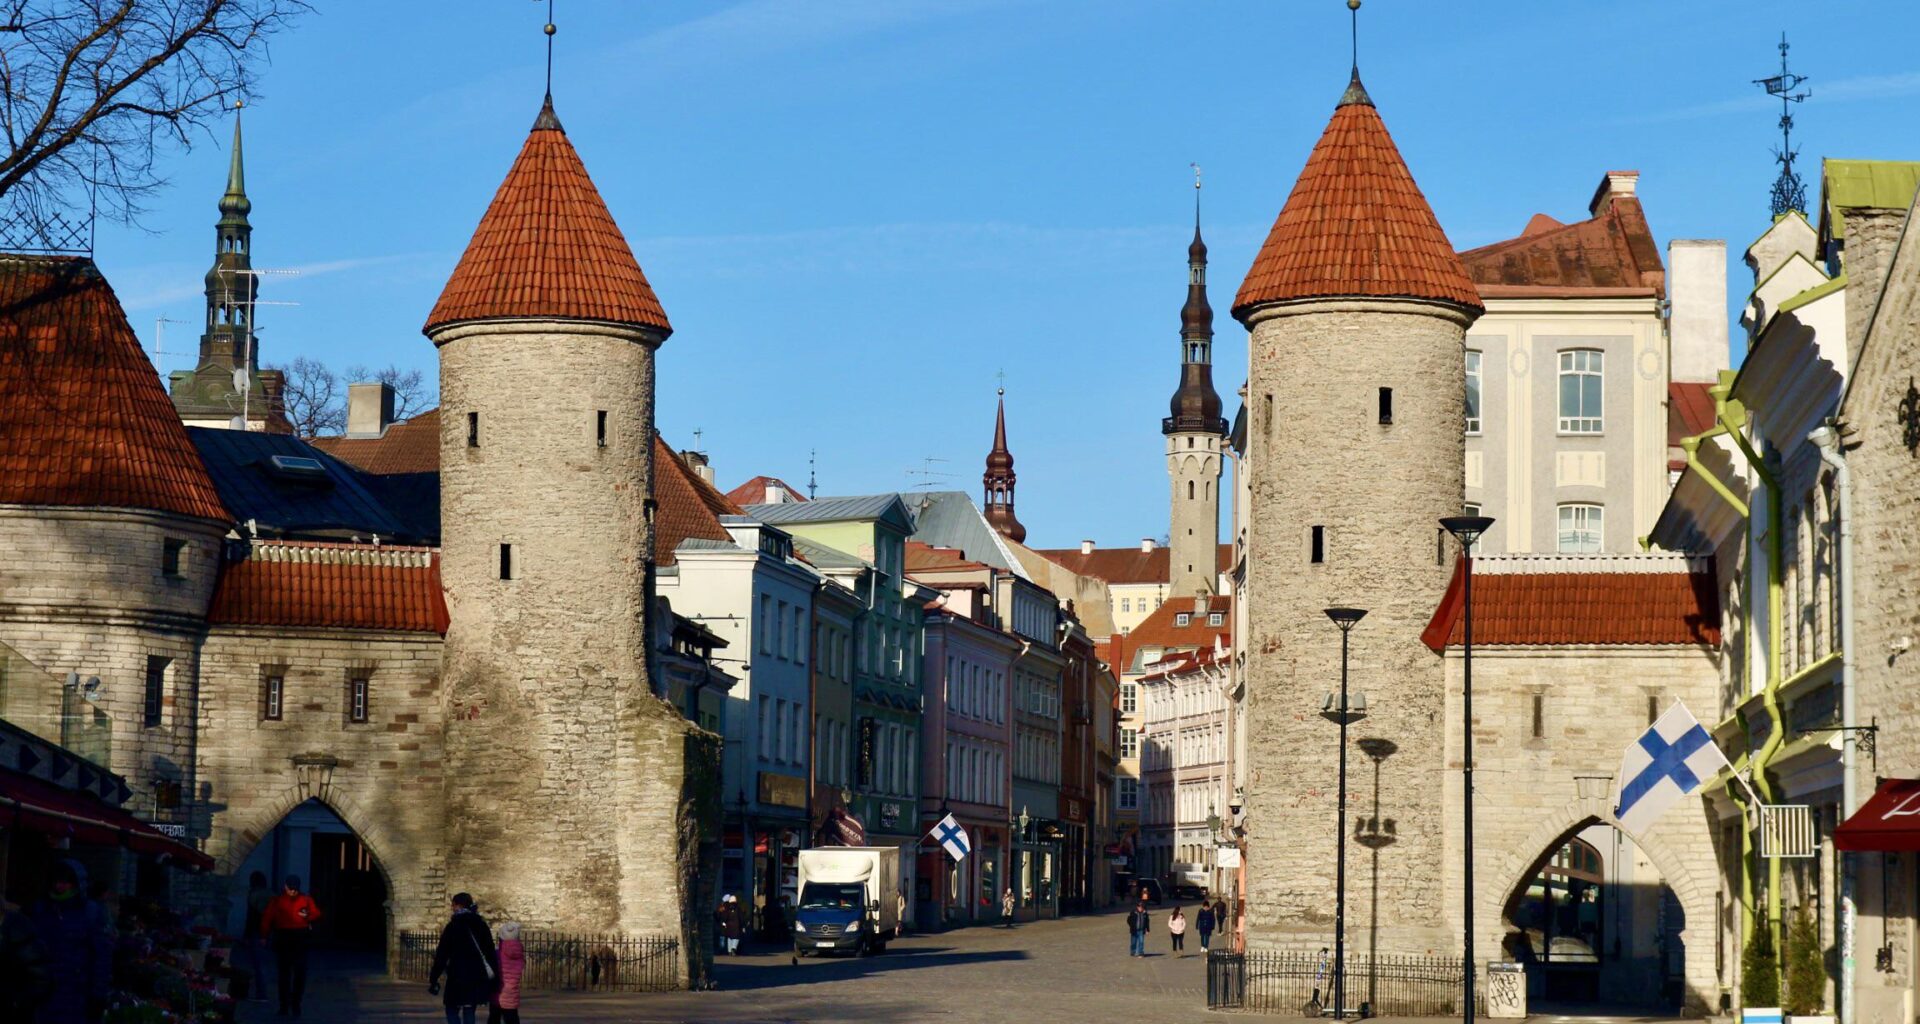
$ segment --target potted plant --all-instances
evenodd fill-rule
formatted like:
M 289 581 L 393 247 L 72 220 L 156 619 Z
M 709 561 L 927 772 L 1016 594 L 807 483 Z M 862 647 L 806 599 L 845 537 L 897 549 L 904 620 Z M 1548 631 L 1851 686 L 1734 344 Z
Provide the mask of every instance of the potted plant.
M 1810 911 L 1802 905 L 1788 922 L 1785 943 L 1785 991 L 1784 1008 L 1791 1024 L 1834 1024 L 1835 1017 L 1823 1014 L 1827 978 L 1818 928 Z
M 1782 1017 L 1779 969 L 1767 932 L 1764 928 L 1757 928 L 1749 939 L 1742 955 L 1741 988 L 1742 1018 L 1743 1024 L 1780 1024 Z

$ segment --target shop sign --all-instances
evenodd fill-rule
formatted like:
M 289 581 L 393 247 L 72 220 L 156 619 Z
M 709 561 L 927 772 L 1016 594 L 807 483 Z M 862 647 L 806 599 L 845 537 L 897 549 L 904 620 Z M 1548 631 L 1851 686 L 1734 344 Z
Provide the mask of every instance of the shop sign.
M 1084 802 L 1077 798 L 1070 798 L 1065 799 L 1064 806 L 1064 817 L 1070 821 L 1077 822 L 1082 822 L 1086 821 Z
M 187 833 L 186 824 L 161 822 L 150 822 L 148 823 L 155 831 L 174 839 L 187 839 Z
M 1236 869 L 1241 867 L 1241 855 L 1239 849 L 1233 846 L 1219 846 L 1216 852 L 1216 867 L 1224 869 Z
M 806 805 L 806 781 L 800 778 L 771 772 L 758 772 L 758 783 L 759 803 L 766 805 L 804 809 Z
M 1128 866 L 1129 858 L 1123 855 L 1118 855 L 1111 858 L 1111 863 L 1114 867 L 1123 868 Z

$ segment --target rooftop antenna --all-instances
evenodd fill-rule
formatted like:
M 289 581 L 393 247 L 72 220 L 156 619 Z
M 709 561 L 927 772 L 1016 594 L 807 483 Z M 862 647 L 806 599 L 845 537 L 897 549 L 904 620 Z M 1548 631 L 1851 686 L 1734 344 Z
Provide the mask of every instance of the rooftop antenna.
M 252 269 L 220 268 L 220 274 L 245 276 L 255 279 L 245 293 L 245 330 L 242 359 L 239 366 L 234 370 L 233 382 L 235 389 L 240 392 L 242 400 L 241 413 L 233 423 L 234 429 L 245 430 L 250 419 L 251 375 L 254 359 L 256 329 L 255 324 L 255 308 L 259 306 L 298 306 L 298 302 L 258 300 L 258 277 L 272 275 L 298 276 L 301 271 L 293 269 Z
M 817 486 L 816 467 L 817 449 L 810 449 L 809 458 L 809 473 L 808 496 L 809 500 L 815 500 Z
M 164 328 L 165 324 L 188 325 L 189 321 L 173 319 L 161 315 L 156 317 L 156 342 L 153 359 L 157 371 L 164 377 L 166 372 L 164 368 Z
M 1805 212 L 1805 184 L 1793 167 L 1797 152 L 1790 141 L 1793 122 L 1790 105 L 1802 102 L 1811 95 L 1810 90 L 1795 91 L 1810 78 L 1788 71 L 1789 44 L 1783 31 L 1778 48 L 1781 55 L 1781 69 L 1779 75 L 1753 81 L 1763 87 L 1769 95 L 1779 97 L 1782 103 L 1782 112 L 1778 123 L 1783 139 L 1782 145 L 1774 151 L 1781 170 L 1771 189 L 1771 213 L 1776 219 L 1789 211 Z
M 949 462 L 944 458 L 928 456 L 922 459 L 923 467 L 918 469 L 910 468 L 905 471 L 907 476 L 920 478 L 919 482 L 913 484 L 914 488 L 931 488 L 952 477 L 951 473 L 935 470 L 932 464 Z
M 702 442 L 703 432 L 699 427 L 692 431 L 693 443 L 691 450 L 695 452 L 704 454 L 701 444 Z

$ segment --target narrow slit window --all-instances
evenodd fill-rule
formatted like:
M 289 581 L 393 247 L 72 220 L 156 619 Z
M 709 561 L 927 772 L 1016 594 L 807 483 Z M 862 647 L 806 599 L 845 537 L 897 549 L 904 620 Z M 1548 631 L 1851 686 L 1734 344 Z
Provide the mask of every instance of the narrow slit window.
M 1325 527 L 1321 525 L 1315 525 L 1311 527 L 1310 551 L 1310 564 L 1322 564 L 1326 561 L 1325 538 Z
M 1379 387 L 1378 392 L 1378 421 L 1380 425 L 1391 425 L 1393 421 L 1393 392 L 1391 387 Z
M 183 556 L 187 543 L 185 540 L 169 538 L 164 540 L 163 547 L 161 571 L 163 575 L 170 577 L 177 577 L 181 575 Z
M 275 672 L 263 675 L 262 684 L 262 698 L 261 715 L 263 720 L 278 721 L 283 719 L 284 709 L 284 673 Z
M 1658 718 L 1659 714 L 1659 696 L 1654 694 L 1649 694 L 1647 698 L 1647 719 L 1649 725 L 1653 724 Z
M 1273 398 L 1271 394 L 1264 394 L 1263 399 L 1261 421 L 1264 436 L 1270 438 L 1272 434 L 1273 420 Z
M 467 415 L 467 447 L 479 447 L 479 413 L 470 411 Z
M 504 580 L 512 580 L 514 567 L 512 545 L 508 543 L 501 543 L 499 550 L 499 579 Z
M 349 678 L 348 691 L 348 720 L 354 723 L 367 723 L 370 719 L 370 677 L 364 674 L 357 674 Z
M 164 719 L 166 676 L 172 658 L 152 654 L 147 660 L 143 709 L 143 726 L 150 728 L 162 725 Z
M 1536 739 L 1543 738 L 1544 732 L 1544 695 L 1540 693 L 1534 693 L 1531 698 L 1531 736 Z
M 597 446 L 603 448 L 607 446 L 608 413 L 604 410 L 599 410 L 596 415 L 596 428 Z

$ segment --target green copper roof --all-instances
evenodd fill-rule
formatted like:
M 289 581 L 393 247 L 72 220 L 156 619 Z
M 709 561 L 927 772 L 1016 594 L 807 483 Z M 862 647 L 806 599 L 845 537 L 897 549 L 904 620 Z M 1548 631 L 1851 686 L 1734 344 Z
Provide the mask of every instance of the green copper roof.
M 1828 158 L 1822 162 L 1822 189 L 1821 234 L 1824 239 L 1844 239 L 1844 223 L 1840 216 L 1840 210 L 1868 208 L 1905 210 L 1910 207 L 1920 186 L 1920 161 L 1849 160 Z
M 237 111 L 231 148 L 229 174 L 225 192 L 219 206 L 222 213 L 243 218 L 250 212 L 251 205 L 245 194 L 242 137 L 240 117 Z
M 1786 312 L 1803 307 L 1819 299 L 1844 289 L 1847 279 L 1847 275 L 1843 273 L 1821 284 L 1805 290 L 1781 302 L 1776 312 Z

